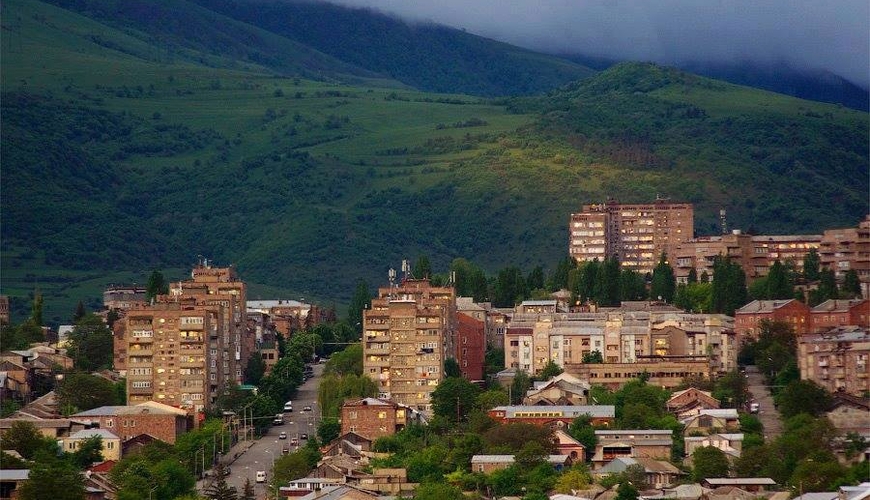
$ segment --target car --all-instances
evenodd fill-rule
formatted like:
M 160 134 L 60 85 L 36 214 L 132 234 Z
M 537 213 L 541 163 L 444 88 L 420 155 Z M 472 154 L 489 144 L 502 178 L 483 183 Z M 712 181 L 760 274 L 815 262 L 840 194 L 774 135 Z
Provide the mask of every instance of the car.
M 282 448 L 282 455 L 285 455 L 289 454 L 289 447 L 285 446 L 283 447 Z
M 284 423 L 283 414 L 279 414 L 274 417 L 273 421 L 273 425 L 283 425 Z
M 287 401 L 289 402 L 286 402 L 283 408 L 283 411 L 286 412 L 292 412 L 293 410 L 292 401 Z
M 282 439 L 287 439 L 287 435 L 285 431 L 284 433 L 283 431 L 279 434 L 278 438 L 284 440 Z
M 223 470 L 224 470 L 224 476 L 230 476 L 231 474 L 231 469 L 229 466 L 225 466 Z
M 266 480 L 266 471 L 262 470 L 258 471 L 256 471 L 256 474 L 255 479 L 257 483 L 264 483 Z
M 299 440 L 295 437 L 291 439 L 290 444 L 294 446 L 298 446 L 299 444 Z
M 304 412 L 308 412 L 312 411 L 312 407 L 307 405 L 305 405 L 302 411 Z
M 758 414 L 760 410 L 760 404 L 758 403 L 751 403 L 750 406 L 750 413 L 754 414 Z
M 308 439 L 308 435 L 307 433 L 304 433 L 300 434 L 300 439 L 302 440 L 306 440 Z

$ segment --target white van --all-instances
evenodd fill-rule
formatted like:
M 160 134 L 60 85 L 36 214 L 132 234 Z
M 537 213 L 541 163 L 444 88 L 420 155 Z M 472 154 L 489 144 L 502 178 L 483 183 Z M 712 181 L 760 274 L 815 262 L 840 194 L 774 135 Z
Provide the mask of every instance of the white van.
M 283 408 L 283 411 L 286 412 L 293 412 L 292 401 L 287 401 L 289 402 L 286 402 Z
M 264 483 L 266 480 L 266 472 L 261 470 L 256 472 L 256 482 L 259 483 Z

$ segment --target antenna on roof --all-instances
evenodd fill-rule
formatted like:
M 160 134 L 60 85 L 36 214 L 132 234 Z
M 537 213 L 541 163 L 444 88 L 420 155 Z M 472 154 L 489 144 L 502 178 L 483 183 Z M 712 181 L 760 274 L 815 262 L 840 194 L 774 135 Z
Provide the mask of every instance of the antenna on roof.
M 727 226 L 726 211 L 724 208 L 721 208 L 719 212 L 721 230 L 721 234 L 727 234 L 728 232 Z
M 402 267 L 401 269 L 404 275 L 403 277 L 403 281 L 409 279 L 411 271 L 411 267 L 408 260 L 403 258 L 402 263 Z

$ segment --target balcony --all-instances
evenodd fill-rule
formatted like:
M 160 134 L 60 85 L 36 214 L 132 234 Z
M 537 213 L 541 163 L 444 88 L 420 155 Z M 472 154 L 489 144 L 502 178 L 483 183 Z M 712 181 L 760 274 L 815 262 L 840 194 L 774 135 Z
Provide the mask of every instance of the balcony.
M 150 345 L 146 348 L 140 348 L 136 349 L 131 345 L 127 353 L 128 357 L 132 357 L 137 356 L 135 357 L 148 356 L 153 356 L 153 350 Z
M 130 387 L 128 390 L 131 395 L 151 395 L 153 392 L 153 387 L 139 388 Z

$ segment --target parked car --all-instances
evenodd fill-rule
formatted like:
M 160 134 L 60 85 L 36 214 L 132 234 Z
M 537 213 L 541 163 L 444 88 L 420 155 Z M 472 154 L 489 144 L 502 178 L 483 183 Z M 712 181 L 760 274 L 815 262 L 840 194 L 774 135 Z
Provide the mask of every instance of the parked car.
M 758 403 L 751 403 L 750 406 L 750 413 L 754 414 L 758 414 L 760 410 L 760 404 Z
M 308 412 L 312 411 L 312 407 L 307 405 L 305 405 L 302 411 L 304 412 Z
M 299 440 L 295 437 L 291 439 L 290 444 L 294 446 L 298 446 L 299 444 Z
M 282 425 L 284 424 L 283 415 L 281 414 L 277 414 L 273 420 L 273 425 Z
M 302 440 L 306 440 L 308 439 L 308 435 L 307 433 L 304 433 L 300 434 L 300 439 Z
M 258 483 L 264 483 L 266 480 L 266 471 L 260 470 L 261 471 L 256 471 L 256 476 L 255 476 L 257 484 Z
M 278 438 L 283 440 L 288 438 L 286 432 L 281 431 L 278 437 Z

